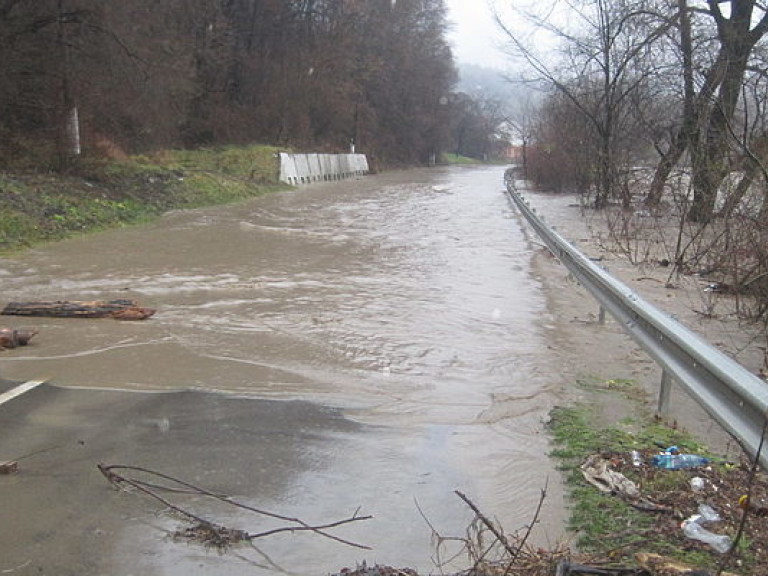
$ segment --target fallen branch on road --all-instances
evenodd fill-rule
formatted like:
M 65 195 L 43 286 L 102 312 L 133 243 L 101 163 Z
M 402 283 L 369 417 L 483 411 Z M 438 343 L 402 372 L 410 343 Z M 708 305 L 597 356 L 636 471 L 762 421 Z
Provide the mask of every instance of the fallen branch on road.
M 351 517 L 327 523 L 312 525 L 300 519 L 262 510 L 237 501 L 228 496 L 212 492 L 166 474 L 145 468 L 135 466 L 98 464 L 98 469 L 113 486 L 124 490 L 130 487 L 156 500 L 188 520 L 194 522 L 193 526 L 175 532 L 174 537 L 193 541 L 223 550 L 234 544 L 252 541 L 256 539 L 284 532 L 311 532 L 348 546 L 368 550 L 370 547 L 341 538 L 328 532 L 330 529 L 355 522 L 372 519 L 372 516 L 358 516 L 359 508 Z M 177 505 L 159 493 L 162 492 L 206 497 L 237 508 L 286 523 L 286 525 L 259 532 L 250 532 L 238 529 L 233 529 L 211 521 Z M 153 480 L 151 482 L 134 476 L 143 475 Z M 135 474 L 129 477 L 126 472 Z M 168 485 L 160 484 L 167 481 Z

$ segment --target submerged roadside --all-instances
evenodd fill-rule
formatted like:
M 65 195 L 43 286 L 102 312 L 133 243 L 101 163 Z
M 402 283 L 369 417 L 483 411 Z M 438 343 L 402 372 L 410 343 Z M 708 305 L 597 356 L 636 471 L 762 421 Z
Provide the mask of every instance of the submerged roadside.
M 0 252 L 8 254 L 41 243 L 58 240 L 90 232 L 149 221 L 170 210 L 228 203 L 288 188 L 278 181 L 277 148 L 270 146 L 251 146 L 183 151 L 162 151 L 142 156 L 122 156 L 117 159 L 81 159 L 64 173 L 32 171 L 0 172 Z
M 241 201 L 267 193 L 292 188 L 279 180 L 279 153 L 286 150 L 272 145 L 251 145 L 247 146 L 226 146 L 193 150 L 160 150 L 143 155 L 129 156 L 118 152 L 111 158 L 78 158 L 65 171 L 57 172 L 35 169 L 0 169 L 0 254 L 10 254 L 41 243 L 56 241 L 91 232 L 152 221 L 170 210 L 211 206 Z M 447 155 L 440 160 L 444 165 L 477 163 L 472 159 Z
M 145 323 L 51 321 L 33 347 L 7 354 L 17 377 L 28 367 L 62 386 L 131 387 L 156 392 L 127 397 L 68 388 L 28 410 L 19 405 L 19 425 L 51 422 L 54 435 L 63 436 L 56 426 L 71 422 L 78 428 L 68 436 L 78 475 L 86 464 L 90 486 L 108 494 L 98 501 L 109 507 L 111 493 L 95 463 L 141 465 L 225 494 L 233 494 L 292 516 L 325 520 L 350 503 L 377 517 L 354 541 L 376 546 L 377 552 L 344 552 L 344 557 L 385 560 L 430 569 L 430 531 L 414 505 L 414 495 L 433 525 L 447 531 L 462 530 L 471 521 L 469 509 L 449 494 L 458 487 L 512 528 L 530 518 L 547 474 L 551 478 L 546 506 L 556 508 L 546 537 L 559 538 L 562 521 L 558 477 L 546 458 L 547 442 L 542 421 L 554 401 L 546 343 L 538 326 L 546 315 L 538 284 L 530 280 L 530 252 L 498 187 L 501 169 L 411 171 L 279 193 L 226 207 L 172 212 L 158 222 L 40 247 L 6 261 L 6 296 L 55 294 L 58 298 L 136 296 L 161 312 Z M 265 451 L 254 424 L 232 418 L 225 406 L 233 395 L 340 405 L 356 427 L 321 436 L 301 413 L 284 419 L 292 437 L 319 441 L 299 446 L 300 459 L 289 480 L 273 478 L 282 489 L 271 501 L 260 491 L 270 485 L 258 475 L 274 473 L 268 461 L 252 473 L 238 471 Z M 121 542 L 139 542 L 125 562 L 142 558 L 159 573 L 195 572 L 201 549 L 171 546 L 127 510 L 128 532 L 119 525 L 112 533 Z M 341 553 L 327 544 L 287 540 L 269 544 L 272 557 L 303 563 L 305 575 L 339 567 Z M 19 484 L 35 467 L 44 482 L 73 477 L 50 452 L 20 466 Z M 208 406 L 177 415 L 182 397 L 197 403 L 197 394 L 176 395 L 189 388 L 233 392 L 211 396 Z M 155 446 L 189 437 L 191 444 L 175 458 L 154 460 Z M 205 573 L 225 572 L 241 550 L 222 558 L 211 551 Z M 210 416 L 216 453 L 187 428 L 203 431 L 200 418 Z M 13 447 L 14 436 L 36 439 L 22 432 L 7 436 L 9 458 L 35 450 Z M 131 400 L 147 402 L 138 410 L 110 418 Z M 89 414 L 115 427 L 107 435 L 89 421 Z M 71 499 L 53 497 L 67 515 L 75 508 Z M 4 570 L 23 565 L 31 555 L 7 563 Z M 258 411 L 231 400 L 236 407 L 259 418 Z M 84 408 L 80 396 L 105 404 Z M 258 420 L 282 440 L 287 433 Z M 286 449 L 275 456 L 290 469 Z M 65 524 L 38 518 L 36 526 Z M 70 407 L 70 418 L 58 411 Z

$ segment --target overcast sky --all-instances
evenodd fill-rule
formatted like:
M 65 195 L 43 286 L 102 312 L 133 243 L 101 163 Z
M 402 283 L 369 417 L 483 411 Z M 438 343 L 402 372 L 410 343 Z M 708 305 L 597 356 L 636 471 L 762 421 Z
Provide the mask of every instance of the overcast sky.
M 460 63 L 469 63 L 489 67 L 502 69 L 506 68 L 506 57 L 497 48 L 501 35 L 492 19 L 491 10 L 488 6 L 487 0 L 445 0 L 449 10 L 449 18 L 452 28 L 449 39 L 453 47 L 456 60 Z

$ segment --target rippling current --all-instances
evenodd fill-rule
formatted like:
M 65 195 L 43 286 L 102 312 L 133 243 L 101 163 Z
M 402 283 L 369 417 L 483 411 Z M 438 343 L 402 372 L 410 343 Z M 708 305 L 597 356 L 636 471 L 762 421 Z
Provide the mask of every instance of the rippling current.
M 278 539 L 252 570 L 324 574 L 360 560 L 433 569 L 430 531 L 415 502 L 443 535 L 462 535 L 472 515 L 452 492 L 460 488 L 512 532 L 529 522 L 548 477 L 550 491 L 534 539 L 546 545 L 559 537 L 562 508 L 559 479 L 546 458 L 547 440 L 541 422 L 557 396 L 551 385 L 555 368 L 547 359 L 547 308 L 539 283 L 530 270 L 531 250 L 521 223 L 503 193 L 503 168 L 445 168 L 384 174 L 341 183 L 325 183 L 262 197 L 238 205 L 172 213 L 152 225 L 116 230 L 38 248 L 0 262 L 0 276 L 6 300 L 131 298 L 158 311 L 148 322 L 129 322 L 34 319 L 40 333 L 31 346 L 3 358 L 2 377 L 17 379 L 45 378 L 62 387 L 113 388 L 141 391 L 200 390 L 245 397 L 306 401 L 338 409 L 365 432 L 340 434 L 316 450 L 272 504 L 284 512 L 326 518 L 359 506 L 377 518 L 370 525 L 350 527 L 348 534 L 374 547 L 374 552 L 353 551 L 321 539 Z M 163 574 L 227 573 L 241 558 L 196 555 L 163 542 L 143 541 L 139 546 L 145 565 Z

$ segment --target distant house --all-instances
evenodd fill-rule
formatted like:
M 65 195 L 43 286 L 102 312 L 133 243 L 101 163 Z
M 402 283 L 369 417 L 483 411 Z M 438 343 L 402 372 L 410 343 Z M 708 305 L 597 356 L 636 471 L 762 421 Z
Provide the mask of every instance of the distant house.
M 522 163 L 524 158 L 525 150 L 523 146 L 511 144 L 504 149 L 503 157 L 511 163 Z

